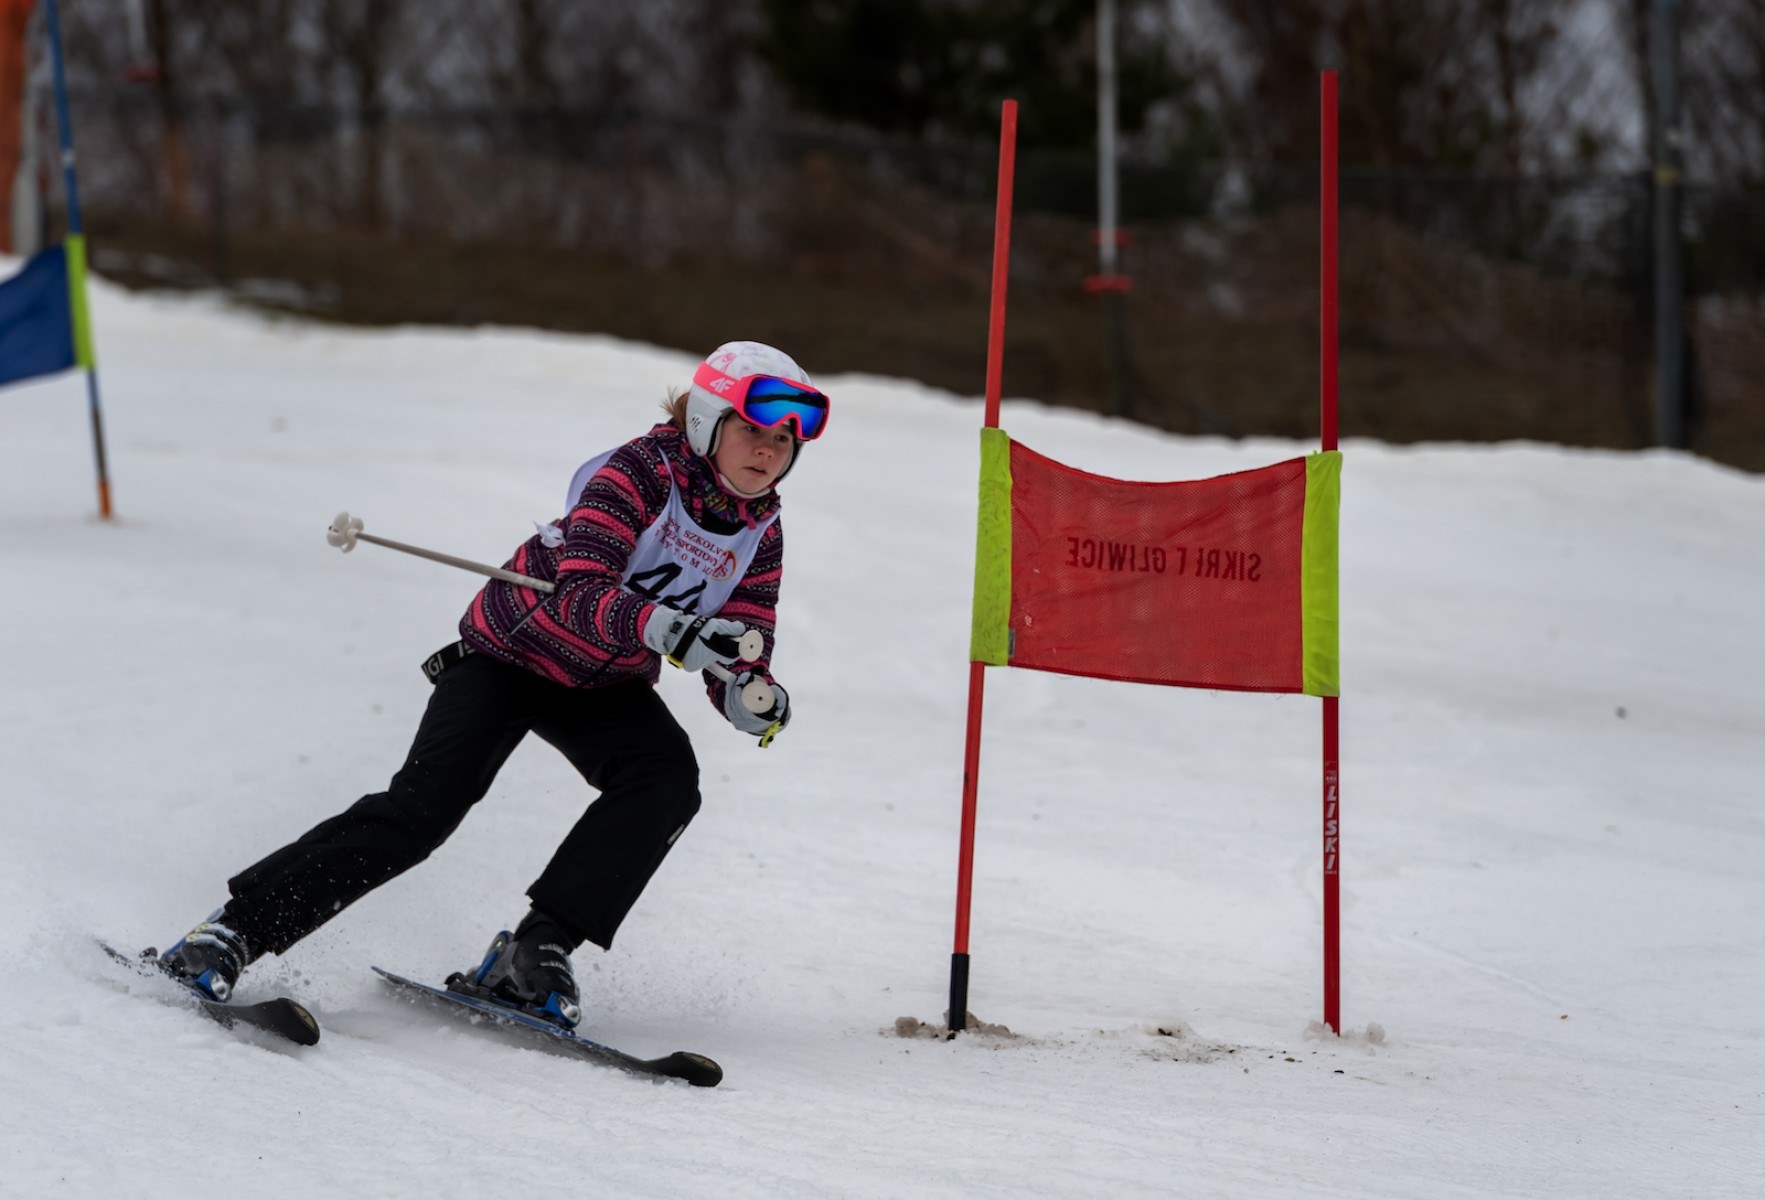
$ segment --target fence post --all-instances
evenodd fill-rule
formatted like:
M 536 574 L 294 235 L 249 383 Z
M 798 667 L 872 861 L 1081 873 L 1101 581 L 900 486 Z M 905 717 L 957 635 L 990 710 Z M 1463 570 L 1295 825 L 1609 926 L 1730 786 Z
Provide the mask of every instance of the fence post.
M 1120 243 L 1118 178 L 1116 28 L 1115 0 L 1099 0 L 1096 23 L 1098 182 L 1098 274 L 1087 281 L 1087 289 L 1103 293 L 1110 413 L 1119 417 L 1129 416 L 1131 406 L 1125 328 L 1125 294 L 1130 281 L 1119 273 L 1118 252 Z
M 1680 225 L 1682 193 L 1679 94 L 1679 0 L 1654 0 L 1651 16 L 1651 72 L 1655 99 L 1653 160 L 1656 360 L 1657 376 L 1657 442 L 1670 449 L 1687 446 L 1684 387 L 1684 325 Z

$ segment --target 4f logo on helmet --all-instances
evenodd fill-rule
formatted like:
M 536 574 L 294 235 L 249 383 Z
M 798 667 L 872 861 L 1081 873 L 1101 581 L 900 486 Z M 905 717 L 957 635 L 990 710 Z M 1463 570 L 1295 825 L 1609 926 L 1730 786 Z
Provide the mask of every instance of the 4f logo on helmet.
M 722 394 L 735 385 L 737 381 L 731 378 L 725 376 L 710 382 L 707 386 L 718 394 Z

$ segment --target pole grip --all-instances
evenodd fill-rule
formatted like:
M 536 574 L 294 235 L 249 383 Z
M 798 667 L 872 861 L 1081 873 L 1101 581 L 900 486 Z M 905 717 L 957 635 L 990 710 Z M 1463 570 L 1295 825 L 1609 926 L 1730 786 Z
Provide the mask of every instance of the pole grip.
M 740 697 L 745 709 L 751 713 L 758 714 L 769 712 L 776 705 L 776 695 L 772 687 L 760 679 L 753 679 L 741 687 Z M 705 669 L 727 685 L 734 686 L 736 676 L 721 664 L 712 663 Z

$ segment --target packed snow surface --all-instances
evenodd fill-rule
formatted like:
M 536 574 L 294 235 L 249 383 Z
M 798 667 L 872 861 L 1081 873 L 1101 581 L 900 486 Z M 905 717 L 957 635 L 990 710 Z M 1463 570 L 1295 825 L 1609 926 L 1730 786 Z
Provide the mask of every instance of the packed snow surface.
M 794 697 L 795 722 L 768 752 L 731 730 L 680 672 L 662 681 L 700 756 L 706 804 L 607 954 L 579 952 L 590 1035 L 645 1055 L 690 1048 L 720 1059 L 728 1078 L 714 1091 L 647 1082 L 503 1041 L 395 996 L 369 965 L 434 979 L 475 961 L 592 794 L 554 751 L 532 739 L 442 850 L 242 980 L 242 998 L 289 992 L 310 1003 L 325 1037 L 307 1051 L 220 1029 L 105 959 L 95 942 L 162 947 L 223 900 L 228 875 L 385 782 L 401 761 L 429 691 L 417 664 L 448 640 L 478 581 L 463 573 L 367 545 L 344 557 L 322 535 L 341 508 L 381 535 L 496 564 L 561 505 L 579 462 L 647 429 L 666 390 L 689 379 L 690 356 L 599 338 L 488 330 L 346 331 L 240 312 L 215 299 L 129 295 L 100 284 L 94 298 L 117 519 L 96 520 L 84 381 L 71 375 L 0 395 L 0 738 L 6 832 L 0 839 L 0 1194 L 23 1196 L 1237 1197 L 1761 1196 L 1765 1182 L 1765 482 L 1682 455 L 1599 453 L 1533 446 L 1345 447 L 1342 576 L 1343 1037 L 1321 1030 L 1319 701 L 1114 684 L 1021 671 L 988 672 L 972 945 L 974 1034 L 943 1040 L 957 860 L 980 402 L 903 381 L 829 376 L 835 417 L 785 485 L 788 552 L 775 671 Z M 1310 446 L 1181 438 L 1023 401 L 1003 408 L 1012 435 L 1074 466 L 1127 479 L 1197 478 L 1275 462 Z

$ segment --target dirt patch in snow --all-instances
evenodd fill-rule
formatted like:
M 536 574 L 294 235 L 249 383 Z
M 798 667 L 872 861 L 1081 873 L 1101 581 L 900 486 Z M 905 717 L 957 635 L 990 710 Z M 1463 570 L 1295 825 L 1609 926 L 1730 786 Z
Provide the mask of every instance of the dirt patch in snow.
M 896 1037 L 941 1040 L 949 1036 L 947 1023 L 931 1024 L 912 1016 L 901 1016 L 896 1019 L 892 1031 L 885 1029 Z M 983 1021 L 968 1013 L 964 1033 L 980 1036 L 1003 1039 L 1020 1039 L 1019 1035 L 1003 1025 Z
M 1103 1039 L 1136 1043 L 1136 1047 L 1144 1056 L 1161 1061 L 1207 1063 L 1238 1054 L 1243 1047 L 1210 1041 L 1200 1037 L 1185 1023 L 1172 1021 L 1132 1027 L 1120 1030 L 1098 1030 L 1097 1034 Z

